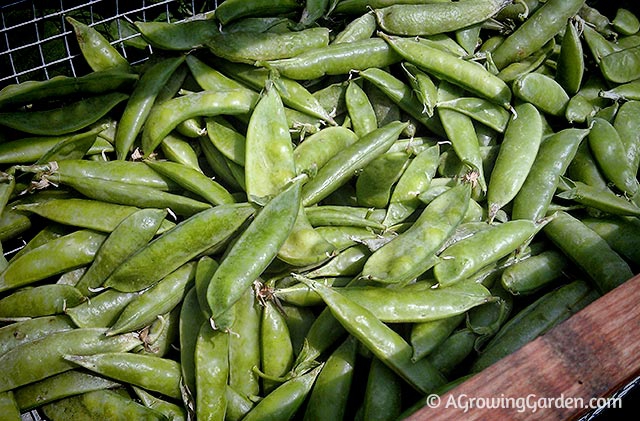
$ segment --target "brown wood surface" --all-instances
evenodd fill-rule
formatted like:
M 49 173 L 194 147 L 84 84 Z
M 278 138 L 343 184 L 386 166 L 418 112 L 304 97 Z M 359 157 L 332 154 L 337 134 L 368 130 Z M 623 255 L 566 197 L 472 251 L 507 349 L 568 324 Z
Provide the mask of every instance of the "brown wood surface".
M 515 420 L 573 420 L 591 409 L 565 408 L 560 406 L 580 406 L 579 397 L 587 406 L 591 398 L 606 397 L 624 385 L 640 372 L 640 274 L 594 302 L 561 324 L 509 356 L 501 360 L 440 397 L 439 404 L 436 408 L 425 407 L 411 416 L 408 420 Z M 542 398 L 550 398 L 554 401 L 541 401 L 543 408 L 539 408 L 534 412 L 524 401 L 528 396 L 534 405 Z M 489 405 L 502 407 L 489 409 L 480 407 Z M 476 399 L 477 404 L 471 409 L 472 399 Z

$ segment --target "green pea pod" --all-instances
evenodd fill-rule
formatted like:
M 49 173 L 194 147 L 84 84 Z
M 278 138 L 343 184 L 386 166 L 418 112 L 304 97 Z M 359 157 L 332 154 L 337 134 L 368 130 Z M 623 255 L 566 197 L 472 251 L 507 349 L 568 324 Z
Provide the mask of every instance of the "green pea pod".
M 205 316 L 209 317 L 210 313 L 208 310 L 208 305 L 206 299 L 206 293 L 209 281 L 214 272 L 216 271 L 219 266 L 216 260 L 207 255 L 206 255 L 199 258 L 197 263 L 195 275 L 195 288 L 198 301 L 200 308 Z
M 316 380 L 311 391 L 303 419 L 307 420 L 328 419 L 343 419 L 347 406 L 353 378 L 357 353 L 357 340 L 350 335 L 328 358 Z
M 158 392 L 164 395 L 177 399 L 181 397 L 179 385 L 180 379 L 180 365 L 175 361 L 154 356 L 124 352 L 111 352 L 95 353 L 91 355 L 80 355 L 69 352 L 63 354 L 64 360 L 68 362 L 113 379 L 142 387 L 149 390 Z
M 492 0 L 488 1 L 478 0 L 469 0 L 455 3 L 443 2 L 420 4 L 401 4 L 389 6 L 374 10 L 379 25 L 385 32 L 396 35 L 413 36 L 425 36 L 451 32 L 483 22 L 496 14 L 505 6 L 512 2 L 505 0 Z
M 389 6 L 397 3 L 400 4 L 412 4 L 431 3 L 435 0 L 357 0 L 341 0 L 336 6 L 333 13 L 340 14 L 361 14 L 373 9 L 377 9 Z
M 242 420 L 249 421 L 255 421 L 268 419 L 279 420 L 291 420 L 302 405 L 309 393 L 315 381 L 322 369 L 322 364 L 317 367 L 305 373 L 290 379 L 283 383 L 254 406 L 246 415 Z
M 226 419 L 230 421 L 240 421 L 252 408 L 254 404 L 253 402 L 229 386 L 227 386 L 226 390 L 227 406 L 225 414 Z
M 207 43 L 209 50 L 216 56 L 235 62 L 247 63 L 252 65 L 256 62 L 261 61 L 289 58 L 313 49 L 329 45 L 329 29 L 322 27 L 315 27 L 293 32 L 278 33 L 268 32 L 259 33 L 238 31 L 221 33 L 213 35 Z
M 379 156 L 370 162 L 362 171 L 358 176 L 356 183 L 356 197 L 360 205 L 374 208 L 385 209 L 388 205 L 393 187 L 405 171 L 409 162 L 409 157 L 407 153 L 403 152 L 388 152 Z
M 614 83 L 627 83 L 640 78 L 640 50 L 640 46 L 637 46 L 614 52 L 605 56 L 603 56 L 599 64 L 603 76 L 608 80 Z
M 331 313 L 349 333 L 358 339 L 362 344 L 413 387 L 424 394 L 445 383 L 441 374 L 425 360 L 421 360 L 415 363 L 411 362 L 412 349 L 402 337 L 378 319 L 367 309 L 355 303 L 338 292 L 312 280 L 300 277 L 300 280 L 306 283 L 320 295 L 331 310 Z
M 426 357 L 443 375 L 449 377 L 453 371 L 460 364 L 474 351 L 474 344 L 478 336 L 471 329 L 461 329 L 450 336 Z
M 255 97 L 244 90 L 236 91 L 205 91 L 192 93 L 163 102 L 152 109 L 146 120 L 141 139 L 143 150 L 146 156 L 152 153 L 167 135 L 181 122 L 189 118 L 197 116 L 209 116 L 223 114 L 240 114 L 248 112 L 253 106 Z
M 454 99 L 437 103 L 437 108 L 443 108 L 452 109 L 469 116 L 473 119 L 501 133 L 505 131 L 511 115 L 503 108 L 489 101 L 482 98 L 466 97 L 461 97 Z
M 28 319 L 9 324 L 0 328 L 0 355 L 1 355 L 18 346 L 25 343 L 40 339 L 56 332 L 71 330 L 76 327 L 70 318 L 64 315 L 55 315 L 53 316 L 47 316 Z
M 291 265 L 301 267 L 315 265 L 328 259 L 334 252 L 334 247 L 315 230 L 308 217 L 305 209 L 301 203 L 295 223 L 289 236 L 282 245 L 277 255 L 278 259 Z
M 231 167 L 234 163 L 223 155 L 214 145 L 208 137 L 201 137 L 198 143 L 201 148 L 202 153 L 207 163 L 212 169 L 215 174 L 228 186 L 236 190 L 243 191 L 244 189 L 244 179 L 237 180 L 231 170 Z
M 106 290 L 77 306 L 69 308 L 66 312 L 76 325 L 82 328 L 105 328 L 109 327 L 115 322 L 122 311 L 137 295 L 137 293 L 121 292 L 114 290 Z
M 613 125 L 619 135 L 628 160 L 630 164 L 632 172 L 637 173 L 640 165 L 640 143 L 637 134 L 640 127 L 638 123 L 638 115 L 640 115 L 640 102 L 632 100 L 622 104 L 617 113 Z
M 517 262 L 505 269 L 501 276 L 501 284 L 506 290 L 515 295 L 526 295 L 535 292 L 562 277 L 564 271 L 568 266 L 568 260 L 561 252 L 551 249 L 521 261 Z
M 293 152 L 296 169 L 296 173 L 300 174 L 304 172 L 313 173 L 323 166 L 332 156 L 358 140 L 358 136 L 352 130 L 339 126 L 322 128 L 323 129 L 307 138 L 303 142 L 296 146 Z
M 386 227 L 380 223 L 380 214 L 384 215 L 384 210 L 361 207 L 333 205 L 322 205 L 304 208 L 311 224 L 315 226 L 336 226 L 363 227 L 381 231 Z
M 353 176 L 354 171 L 363 168 L 378 156 L 384 153 L 398 137 L 402 130 L 406 127 L 408 123 L 394 122 L 375 130 L 336 154 L 323 166 L 319 169 L 316 175 L 304 185 L 302 192 L 303 204 L 309 206 L 316 203 L 326 197 Z
M 214 246 L 227 241 L 254 211 L 252 207 L 246 204 L 221 205 L 199 213 L 185 220 L 172 229 L 157 238 L 123 262 L 105 281 L 104 286 L 114 288 L 123 291 L 139 291 L 152 285 L 188 261 Z
M 104 336 L 105 329 L 73 329 L 73 330 L 54 333 L 40 339 L 20 345 L 0 356 L 0 361 L 5 369 L 0 376 L 0 390 L 5 391 L 41 380 L 52 375 L 73 369 L 75 366 L 64 359 L 63 355 L 70 353 L 85 355 L 103 352 L 126 352 L 141 343 L 139 339 L 132 334 L 109 337 Z
M 106 238 L 104 234 L 88 230 L 80 230 L 51 241 L 23 255 L 17 259 L 12 259 L 5 271 L 0 274 L 0 291 L 4 291 L 27 285 L 57 274 L 86 265 L 92 262 L 98 249 Z
M 152 322 L 160 315 L 167 313 L 181 302 L 194 276 L 195 268 L 195 263 L 191 262 L 184 265 L 165 277 L 156 284 L 136 297 L 125 307 L 119 317 L 106 334 L 108 336 L 128 332 L 135 331 L 148 325 Z
M 183 21 L 178 23 L 172 22 L 148 21 L 149 22 L 139 21 L 134 23 L 137 30 L 142 34 L 143 38 L 147 41 L 154 47 L 165 50 L 178 51 L 183 51 L 187 52 L 193 49 L 202 48 L 212 37 L 220 32 L 216 21 L 209 15 L 205 14 L 203 19 L 199 17 Z
M 252 114 L 247 130 L 245 160 L 245 180 L 249 199 L 254 201 L 266 197 L 275 195 L 287 182 L 295 176 L 295 168 L 293 154 L 293 149 L 284 112 L 284 106 L 276 89 L 268 87 L 265 94 L 261 97 Z
M 245 396 L 260 396 L 260 384 L 259 379 L 252 367 L 260 367 L 260 324 L 262 308 L 258 303 L 252 290 L 248 289 L 233 307 L 235 313 L 234 322 L 230 330 L 234 333 L 229 335 L 229 386 L 235 391 Z
M 275 379 L 282 378 L 291 370 L 294 362 L 293 346 L 285 317 L 276 306 L 273 302 L 267 301 L 263 309 L 260 325 L 260 344 L 261 370 L 265 376 L 262 380 L 262 391 L 264 395 L 267 395 L 275 389 L 279 384 Z
M 132 146 L 144 123 L 147 118 L 155 100 L 162 87 L 166 84 L 171 76 L 175 71 L 185 60 L 185 56 L 178 56 L 178 57 L 161 60 L 145 71 L 133 90 L 120 119 L 117 127 L 115 141 L 117 159 L 125 159 L 129 153 Z
M 12 391 L 8 391 L 0 393 L 0 410 L 7 421 L 18 421 L 22 420 L 19 406 L 15 400 L 14 395 Z
M 618 217 L 612 216 L 604 218 L 585 218 L 581 220 L 586 226 L 594 231 L 606 241 L 612 249 L 629 261 L 636 264 L 640 261 L 640 249 L 638 246 L 638 238 L 639 226 L 635 222 L 634 218 Z
M 434 275 L 440 286 L 445 288 L 470 276 L 489 264 L 496 262 L 527 242 L 542 228 L 543 223 L 538 223 L 528 220 L 514 220 L 501 223 L 455 243 L 444 250 L 439 256 L 439 261 L 434 268 Z
M 196 391 L 196 381 L 195 352 L 198 335 L 202 326 L 206 323 L 206 316 L 200 308 L 198 301 L 195 287 L 192 287 L 186 294 L 180 309 L 179 332 L 180 356 L 180 364 L 184 389 L 183 403 L 186 408 L 193 408 Z
M 640 22 L 635 14 L 631 11 L 624 8 L 618 8 L 615 16 L 611 23 L 616 31 L 623 35 L 632 35 L 636 33 L 640 30 Z
M 483 21 L 464 28 L 461 28 L 455 31 L 455 37 L 456 41 L 460 46 L 464 48 L 469 55 L 473 55 L 482 42 L 480 36 L 480 32 L 483 26 Z
M 620 84 L 610 89 L 603 88 L 599 93 L 599 96 L 602 98 L 608 99 L 616 101 L 623 100 L 627 100 L 631 101 L 636 100 L 640 100 L 640 79 L 622 84 Z
M 511 63 L 518 61 L 537 51 L 564 28 L 568 19 L 576 14 L 584 3 L 584 0 L 553 0 L 546 3 L 535 11 L 532 15 L 500 44 L 492 54 L 492 59 L 499 70 Z
M 167 161 L 158 161 L 146 160 L 145 163 L 159 173 L 171 179 L 189 191 L 203 198 L 213 205 L 218 205 L 235 203 L 235 199 L 224 187 L 201 172 L 192 168 L 179 163 Z
M 304 342 L 312 324 L 315 323 L 316 315 L 311 308 L 288 305 L 282 305 L 282 308 L 291 338 L 294 354 L 297 357 L 302 349 Z
M 205 119 L 208 137 L 216 148 L 227 158 L 241 166 L 245 166 L 246 142 L 246 137 L 235 129 L 231 124 L 221 116 L 216 116 Z
M 363 408 L 363 419 L 380 421 L 398 419 L 402 406 L 402 393 L 403 384 L 402 379 L 378 358 L 373 358 L 368 371 Z
M 512 82 L 517 79 L 540 68 L 540 67 L 549 57 L 555 46 L 555 41 L 551 40 L 538 51 L 523 59 L 510 64 L 500 70 L 497 74 L 499 78 L 508 83 Z
M 128 62 L 108 41 L 104 36 L 93 27 L 78 21 L 70 16 L 66 16 L 65 20 L 72 25 L 74 31 L 83 56 L 89 65 L 95 71 L 108 70 L 117 70 L 126 72 L 130 70 L 130 66 Z
M 339 32 L 331 42 L 332 44 L 347 43 L 371 38 L 377 27 L 377 23 L 374 14 L 368 11 L 363 13 L 362 16 L 354 19 L 346 25 L 344 29 Z
M 556 79 L 569 95 L 574 95 L 579 91 L 584 74 L 585 65 L 582 45 L 578 31 L 572 22 L 568 21 L 562 41 L 560 53 L 558 60 L 556 72 Z
M 375 112 L 364 90 L 354 81 L 350 81 L 345 92 L 345 100 L 354 131 L 359 137 L 361 137 L 376 129 L 378 125 Z
M 5 209 L 0 218 L 0 241 L 5 241 L 16 237 L 31 228 L 31 221 L 27 216 L 20 212 L 9 209 Z M 0 274 L 0 290 L 2 287 L 3 281 L 1 281 L 2 277 Z
M 95 142 L 99 134 L 107 128 L 106 124 L 102 124 L 87 132 L 72 136 L 58 143 L 39 157 L 35 164 L 36 165 L 46 163 L 52 161 L 60 161 L 70 159 L 80 159 L 84 157 Z
M 61 314 L 65 311 L 67 307 L 73 307 L 85 300 L 84 296 L 79 290 L 72 286 L 68 285 L 51 284 L 21 289 L 0 299 L 0 318 L 9 319 L 16 319 L 28 317 L 38 317 Z
M 307 286 L 304 284 L 299 282 L 292 285 L 276 288 L 274 291 L 274 295 L 280 300 L 288 304 L 299 307 L 314 306 L 321 305 L 323 302 L 320 296 L 314 292 Z M 313 271 L 304 273 L 304 276 L 309 278 L 314 277 L 317 281 L 329 286 L 345 286 L 354 278 L 350 277 L 326 277 L 314 276 Z M 364 246 L 355 246 L 349 249 L 355 248 L 366 247 Z
M 550 77 L 540 73 L 532 72 L 518 78 L 514 81 L 513 90 L 515 96 L 524 101 L 527 101 L 534 105 L 543 112 L 555 116 L 564 116 L 568 103 L 570 99 L 567 93 L 559 83 Z
M 21 410 L 24 411 L 36 408 L 59 399 L 92 391 L 116 388 L 122 386 L 118 382 L 88 373 L 76 370 L 71 370 L 22 387 L 15 390 L 15 394 L 16 402 Z
M 259 16 L 271 16 L 298 11 L 301 7 L 300 3 L 294 0 L 276 0 L 268 2 L 261 0 L 232 0 L 226 2 L 224 6 L 221 5 L 215 9 L 215 18 L 224 25 L 244 17 Z
M 365 264 L 361 276 L 378 282 L 393 283 L 406 283 L 423 273 L 436 263 L 435 254 L 447 238 L 451 235 L 462 219 L 468 207 L 471 189 L 469 184 L 462 184 L 442 194 L 427 206 L 410 228 L 374 252 Z
M 544 217 L 558 185 L 559 177 L 564 174 L 575 155 L 581 142 L 588 134 L 588 129 L 568 128 L 544 139 L 540 145 L 539 150 L 525 181 L 513 200 L 512 219 L 528 219 L 536 221 Z
M 490 177 L 487 192 L 487 199 L 489 210 L 489 220 L 492 221 L 497 211 L 512 200 L 518 193 L 525 181 L 535 161 L 542 139 L 542 120 L 539 112 L 535 106 L 529 103 L 524 103 L 515 107 L 517 118 L 513 116 L 508 125 Z
M 112 92 L 93 96 L 70 103 L 62 107 L 39 111 L 26 111 L 4 112 L 0 113 L 0 124 L 27 133 L 39 135 L 62 135 L 86 128 L 103 117 L 118 104 L 128 98 L 128 95 L 120 92 Z
M 410 337 L 410 342 L 413 349 L 412 361 L 417 361 L 428 355 L 444 341 L 465 318 L 464 314 L 458 315 L 426 322 L 418 323 L 412 325 Z
M 133 389 L 136 395 L 145 407 L 155 410 L 164 415 L 168 419 L 172 421 L 186 421 L 187 417 L 185 408 L 165 400 L 163 400 L 147 392 L 143 389 L 134 386 Z
M 360 274 L 367 260 L 370 256 L 371 252 L 367 246 L 363 244 L 357 244 L 342 251 L 321 266 L 309 272 L 304 273 L 306 277 L 313 278 L 336 277 L 344 277 L 355 276 Z
M 226 391 L 229 374 L 229 363 L 228 359 L 229 345 L 229 336 L 226 332 L 214 331 L 207 323 L 203 323 L 199 331 L 195 349 L 196 389 L 196 415 L 198 420 L 224 420 L 227 403 L 226 398 Z
M 543 229 L 544 234 L 564 253 L 590 277 L 596 287 L 601 293 L 605 293 L 625 282 L 633 276 L 632 272 L 628 265 L 619 254 L 612 250 L 610 246 L 597 233 L 590 229 L 582 222 L 566 212 L 560 211 L 555 216 Z
M 227 312 L 232 306 L 261 274 L 276 256 L 279 249 L 289 235 L 294 225 L 300 205 L 300 185 L 303 179 L 297 179 L 275 196 L 260 210 L 255 218 L 238 238 L 221 262 L 220 266 L 211 279 L 207 293 L 207 300 L 212 312 L 211 322 L 218 329 L 225 329 L 230 328 L 232 316 Z
M 223 74 L 218 70 L 211 67 L 203 61 L 198 59 L 195 55 L 191 54 L 186 56 L 186 62 L 193 77 L 203 90 L 245 90 L 252 93 L 255 98 L 253 102 L 257 102 L 259 95 L 258 93 L 253 91 L 245 85 Z
M 580 182 L 576 182 L 569 179 L 563 178 L 560 187 L 559 185 L 560 192 L 556 194 L 556 197 L 564 199 L 571 200 L 589 207 L 600 210 L 606 213 L 617 215 L 640 216 L 640 207 L 623 197 L 618 196 L 609 189 L 603 190 Z
M 60 136 L 47 136 L 29 137 L 5 142 L 0 145 L 0 163 L 5 164 L 31 164 L 36 162 L 50 150 L 63 142 L 74 142 L 69 139 L 85 139 L 85 133 L 76 134 L 71 132 L 71 134 Z M 95 142 L 90 147 L 86 154 L 91 155 L 99 153 L 103 150 L 107 152 L 113 151 L 113 146 L 103 138 L 94 136 Z M 92 136 L 95 129 L 90 129 Z M 105 127 L 101 125 L 98 127 Z

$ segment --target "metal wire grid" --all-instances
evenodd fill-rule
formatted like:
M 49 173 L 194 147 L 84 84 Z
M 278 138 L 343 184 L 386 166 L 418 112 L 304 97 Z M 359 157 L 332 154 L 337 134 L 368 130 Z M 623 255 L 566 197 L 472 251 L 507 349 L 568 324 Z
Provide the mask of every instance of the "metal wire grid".
M 199 0 L 130 0 L 126 1 L 82 0 L 65 0 L 51 1 L 19 0 L 0 6 L 0 88 L 12 83 L 18 83 L 28 80 L 45 80 L 57 75 L 75 76 L 86 74 L 89 70 L 80 52 L 71 25 L 64 19 L 67 15 L 96 28 L 134 65 L 146 60 L 152 52 L 152 47 L 140 43 L 141 37 L 133 28 L 130 23 L 136 21 L 181 21 L 215 8 L 216 1 Z

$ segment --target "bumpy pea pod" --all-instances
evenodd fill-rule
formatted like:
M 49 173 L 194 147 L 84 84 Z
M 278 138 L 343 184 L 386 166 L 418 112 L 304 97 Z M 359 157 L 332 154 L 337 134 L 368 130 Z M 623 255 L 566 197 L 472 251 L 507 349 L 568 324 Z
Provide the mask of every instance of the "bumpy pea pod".
M 219 151 L 227 158 L 239 165 L 245 166 L 246 140 L 245 136 L 234 128 L 232 124 L 221 116 L 216 116 L 205 119 L 208 138 Z
M 505 269 L 501 276 L 501 284 L 506 290 L 515 295 L 523 295 L 530 294 L 537 291 L 562 277 L 564 271 L 569 265 L 568 259 L 558 250 L 550 249 L 529 258 L 517 262 Z
M 429 204 L 410 228 L 374 252 L 365 264 L 362 273 L 363 277 L 379 282 L 392 283 L 406 283 L 423 273 L 436 263 L 435 253 L 460 223 L 468 207 L 471 189 L 469 184 L 461 184 L 445 192 Z
M 284 106 L 277 90 L 270 86 L 257 104 L 252 114 L 247 128 L 245 158 L 245 179 L 247 195 L 251 201 L 258 201 L 262 198 L 275 195 L 291 179 L 295 176 L 295 168 L 292 145 L 284 110 Z
M 62 135 L 83 129 L 98 121 L 108 113 L 118 104 L 128 98 L 128 95 L 120 92 L 112 92 L 93 96 L 70 103 L 62 107 L 39 111 L 17 111 L 0 113 L 0 124 L 27 133 L 39 135 Z
M 103 352 L 127 352 L 141 343 L 136 335 L 130 334 L 108 337 L 104 335 L 105 329 L 75 329 L 51 334 L 41 339 L 22 344 L 0 356 L 0 362 L 4 368 L 0 376 L 0 391 L 5 391 L 41 380 L 47 377 L 75 368 L 75 365 L 68 362 L 63 358 L 64 354 L 72 353 L 85 355 Z
M 582 44 L 577 28 L 573 22 L 568 21 L 562 41 L 560 53 L 557 64 L 556 73 L 556 79 L 569 95 L 574 95 L 579 91 L 584 74 L 585 65 Z
M 233 307 L 235 313 L 234 322 L 230 329 L 233 333 L 229 335 L 229 376 L 228 383 L 233 390 L 245 396 L 258 396 L 260 392 L 260 384 L 259 379 L 252 367 L 260 367 L 260 324 L 262 308 L 257 302 L 253 290 L 247 289 L 241 298 Z
M 180 358 L 180 363 L 183 387 L 183 402 L 185 407 L 193 412 L 194 401 L 196 389 L 195 351 L 199 331 L 206 322 L 206 316 L 201 309 L 199 305 L 195 286 L 186 294 L 180 309 L 179 332 Z
M 560 131 L 546 138 L 541 144 L 535 159 L 524 183 L 513 201 L 512 219 L 528 219 L 536 221 L 544 217 L 552 200 L 559 182 L 559 177 L 564 174 L 575 155 L 581 142 L 588 135 L 589 129 L 568 128 Z
M 207 293 L 207 300 L 212 312 L 211 324 L 217 328 L 225 330 L 231 326 L 233 315 L 228 312 L 232 305 L 240 299 L 244 293 L 261 274 L 276 256 L 279 249 L 288 237 L 294 225 L 300 206 L 300 193 L 302 177 L 293 181 L 283 190 L 271 199 L 261 210 L 254 219 L 231 247 L 211 279 Z
M 411 361 L 412 350 L 402 337 L 378 319 L 368 310 L 328 287 L 309 279 L 300 277 L 301 281 L 305 282 L 320 295 L 331 310 L 331 313 L 349 333 L 355 337 L 378 358 L 380 359 L 413 387 L 423 393 L 428 393 L 445 382 L 441 374 L 425 360 L 421 360 L 415 363 Z
M 520 60 L 537 51 L 565 27 L 568 19 L 576 14 L 583 4 L 585 0 L 554 0 L 547 2 L 537 10 L 498 46 L 492 54 L 492 58 L 496 66 L 501 69 L 509 64 Z
M 293 266 L 301 267 L 315 265 L 326 260 L 332 256 L 335 251 L 334 246 L 325 239 L 314 227 L 307 216 L 307 212 L 301 203 L 300 208 L 294 225 L 288 238 L 282 245 L 277 255 L 278 259 Z
M 332 44 L 346 43 L 371 38 L 377 27 L 377 23 L 374 15 L 372 12 L 368 12 L 353 20 L 347 24 L 343 30 L 339 32 L 331 42 Z
M 51 241 L 23 255 L 16 259 L 12 259 L 5 271 L 0 274 L 0 291 L 5 291 L 33 283 L 51 276 L 71 270 L 88 264 L 92 262 L 96 253 L 106 237 L 104 234 L 88 230 L 80 230 Z
M 541 115 L 535 106 L 529 103 L 523 103 L 515 107 L 517 118 L 513 116 L 508 125 L 490 177 L 487 192 L 487 199 L 489 210 L 489 221 L 493 220 L 497 212 L 514 198 L 524 183 L 534 163 L 542 140 L 543 131 Z
M 298 11 L 301 7 L 299 2 L 295 0 L 274 0 L 270 1 L 258 0 L 231 0 L 219 5 L 215 10 L 214 17 L 224 25 L 244 17 L 272 16 Z
M 379 25 L 383 31 L 396 35 L 415 36 L 421 36 L 441 34 L 447 32 L 452 32 L 484 21 L 495 15 L 505 6 L 512 2 L 508 0 L 468 0 L 463 2 L 441 2 L 421 4 L 399 4 L 381 8 L 374 11 Z
M 434 268 L 434 275 L 440 286 L 444 288 L 472 275 L 484 267 L 499 260 L 523 245 L 533 237 L 543 226 L 544 222 L 538 223 L 528 220 L 512 220 L 493 226 L 489 229 L 479 232 L 469 237 L 459 241 L 448 247 L 439 255 L 439 261 Z
M 249 112 L 254 105 L 255 97 L 244 89 L 235 91 L 205 91 L 193 93 L 172 99 L 158 105 L 152 109 L 146 120 L 141 140 L 144 153 L 148 157 L 162 141 L 180 122 L 196 116 L 209 116 L 221 114 L 240 114 Z
M 311 391 L 303 420 L 334 419 L 343 419 L 346 410 L 354 372 L 358 341 L 350 335 L 327 359 Z
M 119 315 L 129 302 L 131 302 L 137 295 L 137 293 L 121 292 L 114 290 L 106 290 L 77 306 L 69 308 L 66 312 L 76 325 L 82 328 L 106 328 L 112 325 L 117 319 Z
M 203 323 L 198 334 L 195 350 L 195 384 L 196 406 L 195 411 L 198 420 L 224 420 L 227 404 L 226 391 L 229 374 L 229 362 L 228 358 L 229 348 L 229 336 L 226 332 L 214 331 L 207 323 Z
M 143 38 L 153 46 L 164 50 L 187 51 L 198 48 L 202 48 L 213 36 L 219 33 L 219 29 L 217 23 L 212 17 L 205 14 L 204 19 L 200 18 L 189 19 L 183 22 L 162 22 L 154 21 L 144 22 L 140 21 L 134 23 L 137 30 L 142 34 Z
M 631 167 L 631 172 L 637 173 L 640 165 L 640 137 L 637 136 L 640 131 L 640 119 L 637 118 L 640 116 L 640 101 L 628 101 L 621 105 L 617 113 L 613 124 L 619 136 Z M 640 85 L 640 81 L 637 83 Z
M 185 220 L 172 229 L 157 238 L 124 261 L 105 281 L 104 286 L 115 288 L 122 291 L 138 291 L 150 286 L 201 253 L 228 240 L 254 211 L 250 205 L 246 204 L 221 205 L 199 213 Z
M 282 378 L 292 369 L 294 359 L 293 346 L 285 317 L 272 301 L 267 301 L 263 308 L 260 326 L 260 341 L 261 371 L 264 375 L 262 382 L 262 392 L 266 395 L 273 391 L 280 382 L 276 380 Z
M 382 209 L 387 208 L 393 187 L 405 171 L 409 163 L 409 155 L 405 152 L 388 152 L 379 156 L 370 162 L 362 171 L 358 176 L 355 187 L 356 191 L 356 197 L 359 205 L 373 208 Z
M 587 304 L 583 301 L 592 294 L 592 290 L 587 282 L 578 280 L 546 294 L 539 298 L 508 321 L 488 344 L 481 354 L 474 362 L 471 368 L 471 372 L 477 372 L 487 367 L 502 358 L 510 354 L 578 311 L 583 306 Z
M 58 284 L 50 284 L 46 285 L 42 285 L 31 288 L 24 288 L 14 292 L 0 299 L 0 319 L 19 319 L 27 317 L 38 317 L 61 314 L 69 307 L 76 306 L 85 300 L 84 295 L 76 288 L 70 285 Z
M 24 343 L 40 339 L 56 332 L 71 330 L 76 327 L 71 319 L 65 315 L 55 315 L 42 317 L 32 318 L 7 325 L 0 328 L 0 355 Z
M 179 385 L 180 379 L 180 367 L 178 363 L 172 360 L 149 355 L 124 352 L 107 352 L 80 355 L 70 352 L 63 355 L 64 359 L 69 363 L 86 368 L 91 371 L 119 381 L 139 386 L 149 390 L 158 392 L 164 395 L 177 399 L 181 397 Z
M 290 420 L 300 408 L 310 391 L 323 366 L 319 366 L 305 373 L 288 380 L 266 396 L 252 409 L 246 415 L 242 420 L 246 421 L 277 420 Z
M 552 242 L 587 274 L 600 292 L 605 293 L 620 285 L 633 276 L 631 269 L 618 253 L 612 250 L 605 240 L 578 219 L 566 212 L 560 210 L 549 223 L 544 227 L 543 232 Z
M 70 16 L 66 16 L 65 20 L 72 25 L 74 31 L 83 56 L 89 65 L 94 71 L 98 71 L 112 69 L 126 72 L 130 70 L 130 66 L 127 60 L 109 43 L 107 39 L 94 28 L 77 20 Z
M 408 123 L 393 122 L 370 133 L 336 154 L 325 164 L 311 180 L 304 185 L 302 192 L 303 204 L 309 206 L 318 202 L 334 191 L 353 176 L 354 171 L 363 168 L 375 158 L 385 152 L 398 137 Z
M 185 408 L 168 401 L 159 398 L 147 392 L 143 389 L 135 386 L 132 386 L 133 390 L 144 406 L 162 414 L 171 421 L 186 421 L 187 417 Z
M 562 86 L 555 80 L 551 77 L 537 72 L 532 72 L 519 77 L 514 81 L 513 88 L 513 92 L 516 97 L 524 101 L 530 102 L 543 112 L 555 116 L 564 116 L 569 100 L 569 96 Z
M 166 84 L 173 73 L 185 60 L 185 56 L 178 56 L 178 57 L 161 60 L 145 71 L 131 94 L 117 126 L 115 139 L 116 153 L 118 159 L 125 159 L 129 153 L 133 144 L 145 121 L 161 88 Z

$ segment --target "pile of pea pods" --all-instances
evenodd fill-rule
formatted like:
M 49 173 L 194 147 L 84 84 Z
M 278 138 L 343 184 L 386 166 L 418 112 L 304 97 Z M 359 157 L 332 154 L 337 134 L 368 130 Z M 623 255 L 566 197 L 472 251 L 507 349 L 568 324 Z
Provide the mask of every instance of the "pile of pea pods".
M 526 344 L 634 275 L 640 267 L 639 174 L 640 154 L 640 26 L 636 14 L 622 7 L 603 12 L 580 0 L 470 0 L 464 1 L 322 0 L 226 0 L 209 12 L 181 23 L 134 22 L 153 53 L 147 62 L 133 67 L 94 27 L 67 17 L 91 73 L 76 77 L 61 76 L 6 86 L 0 92 L 0 237 L 0 415 L 9 421 L 34 410 L 48 420 L 123 419 L 186 420 L 398 420 L 424 408 L 426 395 L 446 391 Z

